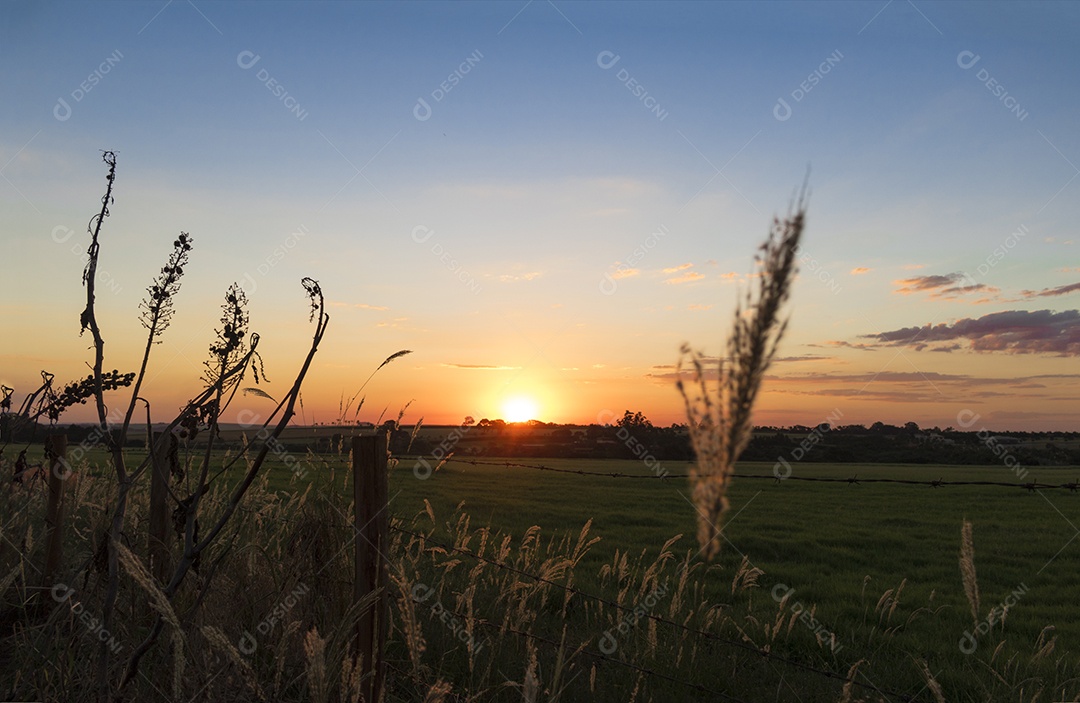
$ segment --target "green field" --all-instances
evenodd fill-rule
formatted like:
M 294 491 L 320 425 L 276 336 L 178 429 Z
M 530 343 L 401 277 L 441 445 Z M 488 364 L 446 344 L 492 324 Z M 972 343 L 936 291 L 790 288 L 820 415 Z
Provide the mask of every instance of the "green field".
M 861 661 L 854 679 L 887 691 L 854 688 L 852 700 L 935 700 L 920 669 L 923 661 L 949 701 L 1070 700 L 1079 693 L 1080 607 L 1076 603 L 1080 560 L 1080 494 L 1061 489 L 832 484 L 746 479 L 734 482 L 721 557 L 709 564 L 698 557 L 695 516 L 686 479 L 613 478 L 451 462 L 426 479 L 416 477 L 413 458 L 403 457 L 391 468 L 388 509 L 394 525 L 431 536 L 422 547 L 403 533 L 394 534 L 390 565 L 404 580 L 392 604 L 390 700 L 416 700 L 437 682 L 448 682 L 459 700 L 519 701 L 531 656 L 546 701 L 630 700 L 636 687 L 638 700 L 714 700 L 717 691 L 744 701 L 840 701 L 843 683 L 718 641 L 643 620 L 622 637 L 609 662 L 595 656 L 603 636 L 619 623 L 624 613 L 439 547 L 447 542 L 494 557 L 496 544 L 508 545 L 499 561 L 628 607 L 642 603 L 654 585 L 687 579 L 681 596 L 665 589 L 648 613 L 810 666 L 842 674 Z M 308 455 L 301 481 L 277 458 L 269 466 L 266 488 L 249 507 L 271 520 L 237 525 L 237 545 L 251 539 L 278 555 L 271 584 L 252 583 L 252 572 L 240 571 L 231 581 L 222 628 L 230 633 L 255 627 L 284 583 L 312 583 L 320 598 L 293 613 L 309 625 L 341 617 L 331 603 L 348 592 L 348 457 Z M 1001 467 L 801 464 L 794 465 L 795 476 L 1011 481 L 1011 471 Z M 407 635 L 405 594 L 413 584 L 425 584 L 447 608 L 468 611 L 494 629 L 476 628 L 475 638 L 485 644 L 474 663 L 439 614 L 414 606 L 424 645 L 418 648 Z M 1008 617 L 962 652 L 961 638 L 975 627 L 958 566 L 962 520 L 973 522 L 981 620 L 1009 598 Z M 579 470 L 652 476 L 653 471 L 635 460 L 524 460 L 520 463 Z M 1030 478 L 1046 484 L 1076 481 L 1080 469 L 1038 469 Z M 588 537 L 600 539 L 569 561 L 583 527 L 590 521 Z M 745 463 L 739 473 L 771 475 L 773 465 Z M 795 604 L 813 611 L 814 625 L 795 618 Z M 99 456 L 93 454 L 88 474 L 103 476 Z M 819 642 L 814 630 L 835 636 L 835 644 Z M 673 475 L 687 472 L 684 465 L 664 464 Z M 311 484 L 304 508 L 295 497 Z M 732 584 L 745 556 L 742 583 Z M 681 534 L 663 556 L 660 548 Z
M 1006 600 L 1015 589 L 1027 591 L 1007 616 L 1004 637 L 1011 643 L 1033 645 L 1046 625 L 1056 626 L 1056 657 L 1066 653 L 1074 665 L 1080 646 L 1080 609 L 1075 600 L 1080 580 L 1080 495 L 1059 489 L 1035 492 L 1001 487 L 931 487 L 883 484 L 849 485 L 745 480 L 735 482 L 720 570 L 709 575 L 717 601 L 730 599 L 730 579 L 743 554 L 762 571 L 760 599 L 776 610 L 769 594 L 777 583 L 796 589 L 796 599 L 817 607 L 817 618 L 843 641 L 839 671 L 863 657 L 871 661 L 864 670 L 877 684 L 904 691 L 906 686 L 884 683 L 911 679 L 894 669 L 911 669 L 909 655 L 925 656 L 939 681 L 955 694 L 972 685 L 967 672 L 981 667 L 975 660 L 990 654 L 985 643 L 969 656 L 959 651 L 958 641 L 973 625 L 958 566 L 961 522 L 966 518 L 974 524 L 975 559 L 984 612 Z M 412 516 L 429 499 L 439 516 L 453 512 L 458 503 L 473 517 L 473 527 L 488 526 L 518 534 L 536 524 L 547 534 L 576 533 L 587 519 L 593 519 L 591 534 L 602 537 L 581 564 L 577 575 L 584 591 L 597 585 L 587 579 L 619 551 L 655 553 L 668 538 L 683 534 L 674 551 L 696 552 L 694 512 L 685 479 L 639 480 L 579 476 L 529 470 L 450 463 L 428 480 L 419 481 L 406 469 L 391 474 L 391 510 L 397 516 Z M 796 465 L 796 475 L 840 477 L 1010 481 L 1012 474 L 1003 467 L 814 465 Z M 898 637 L 888 643 L 859 641 L 867 634 L 867 616 L 884 592 L 905 582 L 898 609 L 906 615 L 923 606 L 938 613 L 917 615 Z M 640 462 L 545 460 L 543 465 L 609 472 L 651 474 Z M 1076 468 L 1038 469 L 1037 479 L 1044 484 L 1077 480 Z M 772 464 L 740 464 L 739 472 L 770 475 Z M 684 466 L 666 466 L 673 473 L 685 473 Z

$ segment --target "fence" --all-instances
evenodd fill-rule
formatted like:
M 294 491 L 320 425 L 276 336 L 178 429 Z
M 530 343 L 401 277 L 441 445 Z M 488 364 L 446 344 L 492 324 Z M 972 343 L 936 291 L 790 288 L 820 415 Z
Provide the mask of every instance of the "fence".
M 1040 483 L 1034 480 L 1026 482 L 980 481 L 915 480 L 882 477 L 860 478 L 856 475 L 846 478 L 798 476 L 793 475 L 779 476 L 775 474 L 748 474 L 734 473 L 731 478 L 742 480 L 764 480 L 779 484 L 788 481 L 825 483 L 855 485 L 868 484 L 889 484 L 923 486 L 934 488 L 957 486 L 986 486 L 1001 487 L 1033 491 L 1043 489 L 1064 489 L 1073 492 L 1080 490 L 1080 482 L 1054 483 Z M 632 474 L 572 469 L 514 462 L 497 462 L 451 457 L 445 463 L 457 463 L 476 466 L 493 466 L 618 479 L 647 479 L 651 480 L 688 479 L 693 477 L 689 474 Z

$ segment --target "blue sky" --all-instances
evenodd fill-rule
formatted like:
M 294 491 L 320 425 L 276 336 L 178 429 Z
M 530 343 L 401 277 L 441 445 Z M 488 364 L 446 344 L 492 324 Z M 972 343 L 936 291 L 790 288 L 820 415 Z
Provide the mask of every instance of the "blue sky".
M 812 424 L 839 406 L 853 422 L 889 421 L 952 425 L 959 409 L 972 407 L 996 427 L 1076 427 L 1080 326 L 1067 317 L 985 317 L 1001 313 L 1076 310 L 1079 139 L 1075 74 L 1080 8 L 1074 4 L 912 3 L 236 3 L 6 3 L 0 28 L 6 99 L 0 111 L 3 313 L 19 348 L 5 351 L 0 381 L 26 389 L 44 364 L 63 378 L 81 375 L 86 343 L 77 337 L 81 231 L 103 192 L 101 148 L 119 153 L 116 199 L 102 255 L 114 292 L 100 301 L 116 365 L 130 365 L 140 347 L 134 309 L 178 230 L 191 232 L 196 245 L 175 324 L 156 358 L 156 392 L 172 403 L 197 374 L 224 286 L 243 280 L 252 296 L 252 321 L 283 384 L 307 331 L 297 280 L 305 274 L 321 280 L 335 316 L 306 400 L 323 421 L 389 352 L 411 347 L 415 354 L 382 371 L 370 391 L 378 407 L 409 401 L 432 422 L 495 415 L 512 396 L 532 396 L 543 420 L 589 422 L 606 407 L 640 409 L 664 424 L 678 420 L 680 402 L 667 375 L 683 340 L 712 352 L 720 348 L 736 295 L 773 214 L 783 212 L 810 167 L 811 203 L 803 269 L 792 302 L 792 328 L 763 400 L 758 421 Z M 938 346 L 893 345 L 888 331 L 947 324 Z M 985 318 L 977 338 L 954 323 Z M 625 274 L 606 295 L 601 282 L 619 270 Z M 980 270 L 1009 241 L 1005 255 Z

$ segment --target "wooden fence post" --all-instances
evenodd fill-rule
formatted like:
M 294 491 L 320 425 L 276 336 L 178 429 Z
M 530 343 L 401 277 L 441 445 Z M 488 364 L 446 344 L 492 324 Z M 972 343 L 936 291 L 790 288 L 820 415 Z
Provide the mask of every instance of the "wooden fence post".
M 383 654 L 387 629 L 386 586 L 386 555 L 388 550 L 387 473 L 387 440 L 385 434 L 381 433 L 376 436 L 353 437 L 352 442 L 352 461 L 354 485 L 354 528 L 355 550 L 354 599 L 358 600 L 375 590 L 380 591 L 375 606 L 361 616 L 357 625 L 357 652 L 362 658 L 364 682 L 361 689 L 365 702 L 378 703 L 382 700 L 385 665 Z
M 54 585 L 53 580 L 60 565 L 63 550 L 64 494 L 67 479 L 70 475 L 70 468 L 67 462 L 67 438 L 65 434 L 51 434 L 46 439 L 46 455 L 48 466 L 48 499 L 46 513 L 46 543 L 45 562 L 43 572 L 43 588 L 48 589 Z
M 149 511 L 148 555 L 151 574 L 159 584 L 166 584 L 171 566 L 171 543 L 169 533 L 170 514 L 167 501 L 172 457 L 177 445 L 177 437 L 170 432 L 167 437 L 155 436 L 148 427 L 151 438 L 152 457 Z

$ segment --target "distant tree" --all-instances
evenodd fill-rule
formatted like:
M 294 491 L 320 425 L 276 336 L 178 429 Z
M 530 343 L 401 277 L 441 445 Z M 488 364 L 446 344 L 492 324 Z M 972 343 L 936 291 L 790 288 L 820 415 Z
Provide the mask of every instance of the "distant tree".
M 625 410 L 623 417 L 615 423 L 617 427 L 624 428 L 631 432 L 631 434 L 651 434 L 653 427 L 652 423 L 640 412 L 631 413 L 629 410 Z
M 548 440 L 553 443 L 569 443 L 573 441 L 573 433 L 568 427 L 561 427 L 553 431 Z

